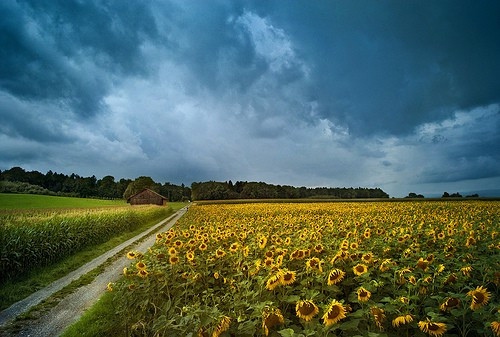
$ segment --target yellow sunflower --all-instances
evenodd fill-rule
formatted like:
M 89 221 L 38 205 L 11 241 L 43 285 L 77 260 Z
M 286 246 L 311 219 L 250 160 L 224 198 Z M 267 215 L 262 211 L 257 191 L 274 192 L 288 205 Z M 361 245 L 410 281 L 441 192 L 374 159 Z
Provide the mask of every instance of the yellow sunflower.
M 446 324 L 437 322 L 430 321 L 428 318 L 426 321 L 420 321 L 419 320 L 418 325 L 421 331 L 430 335 L 431 336 L 439 337 L 443 335 L 447 330 L 447 328 Z
M 215 253 L 215 257 L 217 258 L 221 258 L 225 256 L 226 255 L 225 251 L 219 248 L 218 248 Z
M 262 325 L 264 332 L 265 336 L 269 336 L 269 329 L 275 326 L 279 325 L 284 324 L 284 318 L 281 312 L 278 308 L 270 308 L 268 307 L 264 309 L 262 316 Z
M 399 316 L 392 320 L 392 326 L 396 328 L 402 325 L 410 323 L 413 321 L 413 316 L 409 314 L 405 314 L 407 315 L 403 315 Z
M 353 271 L 355 275 L 359 276 L 365 274 L 367 271 L 368 273 L 368 267 L 366 265 L 362 264 L 357 264 L 357 265 L 353 267 Z
M 360 287 L 357 291 L 358 301 L 363 302 L 365 302 L 369 300 L 371 296 L 371 292 L 364 288 L 365 287 Z
M 476 310 L 487 304 L 489 300 L 491 295 L 487 290 L 488 289 L 481 287 L 483 286 L 480 286 L 475 289 L 468 292 L 467 295 L 468 296 L 472 297 L 472 299 L 470 307 L 472 310 Z
M 127 258 L 130 259 L 135 259 L 137 255 L 135 252 L 131 251 L 127 253 Z
M 141 261 L 137 263 L 136 266 L 137 269 L 142 270 L 146 269 L 146 265 Z
M 198 248 L 200 249 L 198 250 L 204 251 L 208 248 L 206 244 L 205 243 L 201 243 Z
M 445 312 L 457 307 L 460 303 L 460 300 L 456 298 L 452 297 L 448 297 L 440 306 L 440 310 Z
M 289 285 L 294 283 L 296 279 L 296 273 L 295 271 L 283 270 L 280 274 L 280 283 L 283 285 Z
M 300 318 L 305 320 L 306 321 L 310 321 L 315 316 L 319 313 L 319 309 L 315 303 L 311 300 L 301 300 L 296 303 L 296 315 Z
M 367 253 L 362 256 L 362 261 L 365 263 L 369 264 L 373 262 L 373 254 L 371 253 Z
M 390 268 L 388 266 L 396 264 L 390 259 L 385 259 L 381 264 L 379 267 L 379 269 L 381 272 L 385 272 L 389 270 Z
M 179 258 L 175 255 L 171 256 L 169 259 L 169 263 L 173 265 L 177 264 L 179 262 Z
M 191 262 L 193 261 L 195 257 L 194 252 L 190 251 L 189 250 L 186 254 L 186 259 Z
M 144 278 L 147 277 L 148 273 L 145 269 L 141 269 L 143 270 L 139 270 L 137 274 L 139 276 Z
M 490 326 L 493 332 L 494 332 L 497 337 L 500 337 L 500 322 L 496 321 L 492 322 L 491 322 Z
M 336 268 L 336 269 L 331 270 L 328 276 L 327 284 L 329 285 L 333 285 L 338 283 L 342 281 L 345 276 L 346 273 L 345 272 L 341 270 Z
M 419 258 L 419 260 L 417 262 L 417 267 L 423 270 L 424 271 L 426 271 L 427 270 L 429 265 L 429 261 L 425 260 L 427 259 Z
M 239 243 L 235 243 L 237 242 L 233 243 L 232 243 L 229 249 L 231 253 L 234 253 L 238 251 L 239 247 Z
M 170 249 L 169 247 L 168 254 L 172 256 L 174 255 L 177 255 L 177 251 L 175 247 L 171 247 Z
M 231 320 L 230 317 L 226 316 L 222 316 L 221 320 L 215 329 L 212 334 L 212 337 L 218 337 L 224 332 L 228 330 L 230 325 Z
M 262 249 L 266 246 L 267 242 L 267 237 L 265 236 L 261 236 L 258 242 L 258 245 L 260 249 Z
M 346 318 L 346 309 L 343 305 L 343 304 L 334 299 L 329 306 L 322 318 L 325 326 L 329 326 L 334 324 L 345 318 Z
M 314 251 L 317 253 L 322 253 L 324 249 L 323 245 L 322 244 L 318 244 L 314 247 Z
M 266 289 L 270 290 L 271 291 L 281 284 L 281 273 L 276 273 L 278 274 L 273 275 L 267 280 L 266 285 Z
M 465 266 L 460 269 L 463 275 L 469 277 L 470 277 L 470 274 L 473 269 L 471 266 Z
M 308 259 L 306 263 L 306 268 L 309 269 L 316 270 L 320 272 L 322 272 L 322 262 L 319 258 L 315 257 Z
M 386 318 L 385 314 L 383 309 L 376 307 L 372 307 L 370 310 L 370 312 L 373 317 L 375 321 L 376 326 L 381 330 L 383 329 L 383 324 Z

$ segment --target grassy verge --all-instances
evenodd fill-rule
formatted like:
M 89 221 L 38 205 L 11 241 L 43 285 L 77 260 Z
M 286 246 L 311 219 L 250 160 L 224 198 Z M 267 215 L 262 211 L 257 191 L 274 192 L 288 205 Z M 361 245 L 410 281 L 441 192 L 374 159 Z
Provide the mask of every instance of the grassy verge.
M 117 337 L 129 335 L 126 329 L 126 324 L 120 316 L 115 305 L 114 297 L 116 294 L 112 292 L 106 292 L 99 300 L 99 301 L 88 310 L 84 314 L 79 320 L 64 331 L 61 337 L 100 337 L 113 336 Z
M 0 285 L 0 310 L 4 309 L 60 278 L 125 241 L 146 230 L 158 222 L 161 219 L 155 219 L 142 225 L 132 232 L 128 232 L 122 233 L 102 244 L 89 247 L 51 266 L 37 268 L 20 278 L 12 281 L 7 281 Z M 172 213 L 183 207 L 185 203 L 168 203 L 172 209 Z

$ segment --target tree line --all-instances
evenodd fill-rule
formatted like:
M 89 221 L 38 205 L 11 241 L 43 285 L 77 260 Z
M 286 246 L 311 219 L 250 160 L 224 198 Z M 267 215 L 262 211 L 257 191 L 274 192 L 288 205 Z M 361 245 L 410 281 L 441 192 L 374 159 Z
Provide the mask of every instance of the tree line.
M 390 196 L 379 188 L 364 188 L 360 187 L 354 188 L 337 188 L 320 187 L 314 188 L 300 187 L 296 187 L 284 185 L 275 185 L 262 182 L 254 182 L 238 181 L 233 184 L 232 181 L 224 182 L 209 181 L 207 182 L 193 182 L 191 186 L 191 194 L 192 200 L 217 200 L 240 199 L 288 199 L 311 198 L 334 198 L 343 199 L 366 198 L 387 198 Z
M 139 191 L 138 188 L 149 188 L 166 197 L 171 201 L 178 201 L 190 199 L 191 190 L 183 185 L 179 186 L 167 182 L 163 184 L 154 182 L 150 177 L 140 177 L 134 180 L 121 178 L 117 182 L 114 177 L 109 175 L 98 180 L 94 175 L 90 177 L 83 177 L 73 173 L 70 175 L 54 172 L 50 170 L 45 174 L 38 171 L 27 171 L 20 167 L 14 167 L 0 172 L 0 192 L 28 193 L 35 194 L 44 194 L 79 197 L 92 197 L 108 199 L 114 199 L 127 198 L 131 195 Z
M 379 188 L 364 188 L 360 187 L 338 188 L 320 187 L 314 188 L 298 187 L 283 185 L 275 185 L 262 182 L 237 181 L 233 185 L 232 181 L 222 182 L 209 181 L 205 182 L 193 182 L 190 189 L 183 184 L 179 186 L 168 182 L 162 184 L 156 182 L 150 177 L 142 176 L 135 179 L 123 179 L 117 180 L 109 175 L 97 180 L 96 176 L 83 177 L 73 173 L 70 175 L 54 172 L 50 170 L 44 174 L 38 171 L 27 171 L 20 167 L 13 167 L 0 173 L 0 192 L 43 194 L 80 197 L 92 197 L 110 199 L 127 198 L 143 189 L 148 188 L 164 196 L 170 201 L 203 200 L 256 199 L 280 199 L 323 198 L 347 199 L 364 198 L 386 198 L 390 196 Z

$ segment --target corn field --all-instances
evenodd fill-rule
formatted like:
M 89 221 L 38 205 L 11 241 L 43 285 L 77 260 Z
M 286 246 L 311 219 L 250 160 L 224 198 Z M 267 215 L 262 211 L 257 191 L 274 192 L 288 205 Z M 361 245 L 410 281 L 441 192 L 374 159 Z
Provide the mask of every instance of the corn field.
M 170 209 L 163 207 L 115 207 L 111 208 L 103 208 L 79 210 L 45 211 L 21 211 L 0 213 L 0 247 L 1 251 L 0 268 L 0 281 L 17 277 L 35 267 L 49 265 L 87 247 L 105 242 L 118 233 L 132 231 L 145 222 L 160 218 L 168 213 Z

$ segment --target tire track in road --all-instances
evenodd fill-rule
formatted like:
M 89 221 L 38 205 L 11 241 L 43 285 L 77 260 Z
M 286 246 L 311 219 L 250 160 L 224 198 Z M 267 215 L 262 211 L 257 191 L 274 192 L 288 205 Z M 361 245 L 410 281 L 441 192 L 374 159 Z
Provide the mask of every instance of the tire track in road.
M 106 289 L 108 283 L 115 281 L 122 275 L 123 268 L 130 265 L 130 261 L 125 257 L 120 257 L 113 262 L 89 284 L 81 287 L 64 298 L 55 306 L 35 321 L 30 322 L 29 326 L 25 327 L 16 335 L 22 337 L 47 337 L 58 336 L 70 325 L 78 320 L 84 312 L 96 302 Z M 51 284 L 8 308 L 0 312 L 0 327 L 5 327 L 18 316 L 44 300 L 90 271 L 101 265 L 127 247 L 138 241 L 142 241 L 130 249 L 135 251 L 144 252 L 155 243 L 156 233 L 165 231 L 172 227 L 179 218 L 186 212 L 188 207 L 184 207 L 171 216 L 155 225 L 144 232 L 125 242 Z

